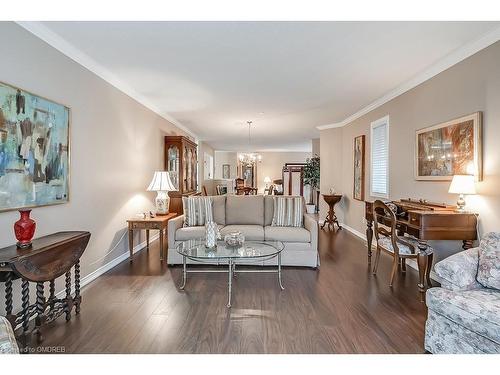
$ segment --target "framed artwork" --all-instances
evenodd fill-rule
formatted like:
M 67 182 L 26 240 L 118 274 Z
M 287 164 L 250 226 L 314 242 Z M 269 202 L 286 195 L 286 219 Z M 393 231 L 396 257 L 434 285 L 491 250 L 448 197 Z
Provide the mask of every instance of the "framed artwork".
M 455 174 L 474 174 L 479 182 L 482 178 L 482 112 L 477 112 L 472 114 L 416 131 L 415 180 L 451 180 Z
M 230 177 L 230 165 L 228 164 L 223 164 L 222 167 L 222 178 L 225 179 L 229 179 Z
M 0 211 L 11 210 L 66 203 L 69 199 L 69 131 L 70 111 L 68 107 L 10 85 L 0 82 Z
M 365 134 L 354 138 L 354 173 L 353 194 L 353 198 L 357 200 L 364 201 L 365 183 Z

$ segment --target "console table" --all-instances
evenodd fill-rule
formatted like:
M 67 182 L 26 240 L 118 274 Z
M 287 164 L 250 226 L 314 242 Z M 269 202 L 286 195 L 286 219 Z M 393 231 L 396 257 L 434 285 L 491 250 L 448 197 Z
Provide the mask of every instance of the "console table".
M 40 327 L 50 322 L 64 313 L 67 321 L 71 320 L 71 312 L 74 306 L 77 315 L 80 311 L 81 300 L 80 291 L 80 266 L 79 261 L 90 239 L 90 233 L 85 231 L 65 231 L 34 239 L 30 247 L 22 249 L 14 245 L 0 249 L 0 281 L 5 283 L 5 301 L 6 316 L 14 330 L 22 326 L 22 335 L 25 339 L 28 333 L 30 317 L 35 316 L 35 327 L 33 332 L 37 334 L 38 339 L 42 340 Z M 12 282 L 19 277 L 22 281 L 21 311 L 16 314 L 13 313 L 13 303 Z M 65 298 L 57 298 L 55 294 L 55 279 L 65 274 Z M 29 293 L 29 282 L 36 282 L 36 304 L 30 304 Z M 71 296 L 71 271 L 74 267 L 74 281 L 75 295 Z M 50 294 L 47 300 L 44 296 L 44 282 L 49 282 L 49 288 Z
M 333 230 L 334 229 L 334 225 L 337 224 L 339 230 L 343 228 L 340 225 L 336 216 L 334 208 L 337 203 L 341 200 L 342 196 L 343 195 L 333 194 L 323 194 L 323 197 L 325 201 L 329 206 L 329 210 L 326 217 L 324 222 L 321 228 L 322 229 L 327 225 L 328 225 L 328 229 L 331 225 Z

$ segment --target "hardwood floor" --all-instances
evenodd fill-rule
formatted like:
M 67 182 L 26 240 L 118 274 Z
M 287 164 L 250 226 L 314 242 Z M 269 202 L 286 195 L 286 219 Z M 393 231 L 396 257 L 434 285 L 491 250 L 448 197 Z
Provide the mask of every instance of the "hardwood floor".
M 157 244 L 136 254 L 133 264 L 125 261 L 83 289 L 82 313 L 67 323 L 61 318 L 44 329 L 43 346 L 65 346 L 65 352 L 76 353 L 424 353 L 423 342 L 426 305 L 420 301 L 417 288 L 417 272 L 409 267 L 406 276 L 398 272 L 393 288 L 389 288 L 390 257 L 382 255 L 377 277 L 372 275 L 367 264 L 365 243 L 345 230 L 334 233 L 320 230 L 320 248 L 321 266 L 319 270 L 300 268 L 285 268 L 283 273 L 285 290 L 280 292 L 275 274 L 239 274 L 233 284 L 233 308 L 226 309 L 227 274 L 190 274 L 185 292 L 178 289 L 182 268 L 160 266 Z

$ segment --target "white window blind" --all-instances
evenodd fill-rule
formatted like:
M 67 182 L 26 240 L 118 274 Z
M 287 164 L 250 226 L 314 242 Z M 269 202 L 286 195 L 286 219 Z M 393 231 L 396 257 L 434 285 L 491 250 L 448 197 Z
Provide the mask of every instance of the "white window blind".
M 389 119 L 388 116 L 376 121 L 371 124 L 371 195 L 377 197 L 388 198 L 389 190 L 388 186 L 389 162 Z

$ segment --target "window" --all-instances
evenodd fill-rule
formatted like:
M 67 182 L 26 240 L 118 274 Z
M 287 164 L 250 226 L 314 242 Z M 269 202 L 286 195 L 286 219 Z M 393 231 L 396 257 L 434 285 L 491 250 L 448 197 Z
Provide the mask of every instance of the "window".
M 382 198 L 388 198 L 389 194 L 389 116 L 387 116 L 371 123 L 371 196 Z

